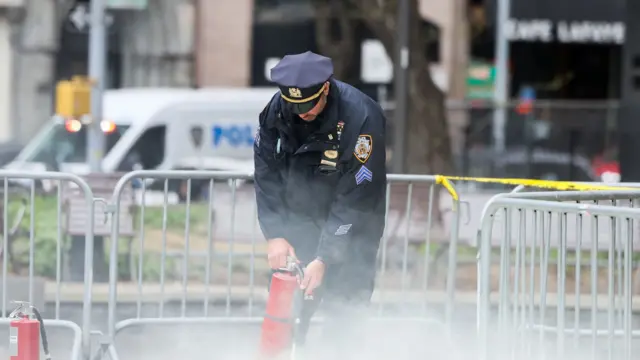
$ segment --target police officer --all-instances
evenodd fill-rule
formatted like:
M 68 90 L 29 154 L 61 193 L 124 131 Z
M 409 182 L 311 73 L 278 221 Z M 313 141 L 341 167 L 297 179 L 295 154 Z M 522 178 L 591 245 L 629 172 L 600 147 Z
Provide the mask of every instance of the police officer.
M 333 65 L 331 59 L 311 52 L 285 56 L 271 71 L 271 78 L 280 88 L 259 116 L 259 127 L 254 146 L 255 170 L 255 186 L 260 226 L 268 242 L 268 259 L 271 269 L 285 267 L 288 255 L 297 258 L 306 271 L 300 287 L 309 295 L 313 295 L 313 304 L 304 303 L 303 317 L 310 318 L 321 298 L 328 314 L 337 320 L 340 328 L 344 330 L 347 319 L 366 307 L 373 293 L 377 253 L 383 232 L 386 195 L 385 140 L 385 116 L 377 103 L 357 89 L 333 78 Z M 305 324 L 299 341 L 304 342 Z

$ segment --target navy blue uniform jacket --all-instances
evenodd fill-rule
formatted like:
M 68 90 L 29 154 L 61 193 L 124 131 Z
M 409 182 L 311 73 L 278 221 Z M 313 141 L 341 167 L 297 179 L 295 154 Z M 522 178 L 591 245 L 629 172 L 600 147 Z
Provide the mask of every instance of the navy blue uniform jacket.
M 259 116 L 260 123 L 254 147 L 255 171 L 255 187 L 260 227 L 267 239 L 282 237 L 291 243 L 301 261 L 306 263 L 319 256 L 336 275 L 344 280 L 353 279 L 372 284 L 375 272 L 376 256 L 384 229 L 386 202 L 385 132 L 386 120 L 382 110 L 376 102 L 352 86 L 336 80 L 331 80 L 327 106 L 315 121 L 320 121 L 319 128 L 303 141 L 296 139 L 292 118 L 278 92 Z

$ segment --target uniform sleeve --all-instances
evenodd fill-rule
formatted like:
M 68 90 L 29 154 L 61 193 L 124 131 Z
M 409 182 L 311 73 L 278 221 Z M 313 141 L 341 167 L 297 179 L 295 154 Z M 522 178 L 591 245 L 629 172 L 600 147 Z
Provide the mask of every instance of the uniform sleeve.
M 254 143 L 254 184 L 257 204 L 258 220 L 262 231 L 266 239 L 285 237 L 284 232 L 284 224 L 285 206 L 283 194 L 283 182 L 281 177 L 279 161 L 275 159 L 275 149 L 277 141 L 277 135 L 273 132 L 267 130 L 264 125 L 265 119 L 269 115 L 268 106 L 260 115 L 260 125 L 257 131 Z
M 384 230 L 384 213 L 386 197 L 386 159 L 384 118 L 367 118 L 357 138 L 356 148 L 349 149 L 352 153 L 346 169 L 339 181 L 335 198 L 327 221 L 323 229 L 317 254 L 326 264 L 336 264 L 344 261 L 348 245 L 353 236 L 372 236 L 378 239 L 371 239 L 373 243 L 377 244 Z M 369 147 L 367 151 L 367 142 Z

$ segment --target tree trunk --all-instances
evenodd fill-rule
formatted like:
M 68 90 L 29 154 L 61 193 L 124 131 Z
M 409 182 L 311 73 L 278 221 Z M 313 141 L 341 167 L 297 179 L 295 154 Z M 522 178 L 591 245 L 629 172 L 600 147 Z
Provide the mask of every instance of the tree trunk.
M 445 96 L 433 81 L 429 69 L 430 59 L 425 50 L 428 43 L 433 40 L 433 35 L 425 32 L 418 7 L 418 0 L 412 0 L 411 5 L 410 32 L 409 101 L 408 122 L 407 126 L 408 134 L 407 172 L 415 174 L 450 174 L 453 170 L 451 143 L 445 108 Z M 348 75 L 353 64 L 355 44 L 354 34 L 356 22 L 352 14 L 354 10 L 384 46 L 388 53 L 393 56 L 397 13 L 397 0 L 376 1 L 364 0 L 338 1 L 332 0 L 313 0 L 316 11 L 316 39 L 321 52 L 333 59 L 336 78 L 349 82 Z
M 408 144 L 407 161 L 407 172 L 414 174 L 451 174 L 453 168 L 452 164 L 451 145 L 444 105 L 445 96 L 437 87 L 433 81 L 427 64 L 409 66 L 409 117 L 407 127 L 408 132 L 407 137 Z
M 409 86 L 409 102 L 407 130 L 407 172 L 414 174 L 451 174 L 453 169 L 451 143 L 445 109 L 445 95 L 434 83 L 430 73 L 430 58 L 426 51 L 427 45 L 433 40 L 433 35 L 425 30 L 418 6 L 418 0 L 412 0 L 410 12 L 410 43 Z M 389 0 L 373 2 L 366 0 L 350 0 L 358 9 L 368 27 L 383 44 L 388 54 L 393 55 L 395 46 L 395 39 L 397 16 L 397 0 Z M 396 122 L 400 119 L 391 119 Z
M 447 115 L 445 111 L 445 94 L 434 84 L 430 71 L 431 56 L 426 51 L 430 42 L 436 40 L 434 34 L 428 30 L 419 12 L 418 0 L 412 0 L 410 4 L 410 28 L 408 90 L 407 147 L 406 172 L 413 174 L 451 174 L 453 169 L 451 141 L 448 129 Z M 393 58 L 397 28 L 398 0 L 350 0 L 358 9 L 368 27 L 384 46 L 388 54 Z M 434 201 L 432 226 L 437 227 L 444 226 L 439 204 L 441 192 L 437 191 Z M 397 122 L 401 120 L 393 118 L 389 121 Z M 427 209 L 422 209 L 425 214 Z
M 356 23 L 350 15 L 350 7 L 348 3 L 343 1 L 329 0 L 313 0 L 313 4 L 316 12 L 315 22 L 316 40 L 321 54 L 332 58 L 334 67 L 334 76 L 338 79 L 352 84 L 358 80 L 356 71 L 352 71 L 354 67 L 355 49 L 358 44 L 355 44 L 355 27 Z

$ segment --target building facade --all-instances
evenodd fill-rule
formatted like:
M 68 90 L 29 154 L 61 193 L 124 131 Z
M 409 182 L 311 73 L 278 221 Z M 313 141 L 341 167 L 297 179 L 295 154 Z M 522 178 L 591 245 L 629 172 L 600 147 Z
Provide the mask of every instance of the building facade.
M 0 143 L 12 142 L 25 143 L 51 118 L 53 112 L 55 85 L 59 80 L 68 79 L 73 75 L 87 74 L 88 67 L 89 29 L 87 18 L 89 11 L 89 0 L 69 0 L 51 1 L 29 0 L 0 0 Z M 190 0 L 156 0 L 148 2 L 144 10 L 121 8 L 108 10 L 107 69 L 106 88 L 150 86 L 189 87 L 195 85 L 195 41 L 196 3 Z
M 251 49 L 261 45 L 252 41 L 253 27 L 270 21 L 274 23 L 304 23 L 305 17 L 313 17 L 313 12 L 309 11 L 310 2 L 299 1 L 300 5 L 296 9 L 296 19 L 289 19 L 277 12 L 293 11 L 293 6 L 287 5 L 288 1 L 280 1 L 281 8 L 272 5 L 268 11 L 252 0 L 240 0 L 231 2 L 201 1 L 198 14 L 197 68 L 198 86 L 248 86 L 259 81 L 251 78 L 264 74 L 268 59 L 255 58 Z M 444 88 L 448 88 L 448 80 L 451 69 L 454 49 L 454 26 L 457 22 L 455 16 L 455 1 L 419 0 L 421 13 L 424 19 L 436 25 L 440 31 L 439 52 L 439 61 L 433 65 L 433 71 L 439 85 Z M 315 43 L 311 29 L 300 24 L 303 34 L 298 33 L 297 43 L 307 42 L 309 48 Z M 269 44 L 280 49 L 287 49 L 286 44 Z M 290 49 L 295 49 L 297 45 L 288 45 Z M 266 63 L 252 64 L 256 61 L 263 61 Z M 258 12 L 260 19 L 255 19 Z M 271 4 L 279 2 L 271 0 Z M 279 39 L 272 39 L 274 43 Z
M 300 1 L 292 2 L 303 5 L 296 11 L 297 19 L 292 19 L 286 12 L 291 1 L 238 0 L 233 1 L 183 0 L 149 0 L 145 9 L 110 9 L 108 21 L 107 87 L 168 86 L 174 87 L 251 86 L 268 84 L 268 70 L 276 58 L 293 51 L 314 48 L 313 12 L 310 2 Z M 56 82 L 78 74 L 86 74 L 88 67 L 88 39 L 89 27 L 85 20 L 89 12 L 90 0 L 39 1 L 35 0 L 0 0 L 0 105 L 0 143 L 14 141 L 23 142 L 32 137 L 51 116 L 54 102 L 53 94 Z M 437 47 L 438 60 L 432 64 L 432 71 L 439 86 L 447 90 L 452 63 L 454 28 L 453 3 L 434 0 L 421 0 L 420 9 L 425 19 L 437 27 L 440 37 Z M 379 47 L 369 41 L 360 43 L 358 52 L 371 61 L 358 67 L 375 74 L 390 73 L 391 61 Z M 294 41 L 280 41 L 278 37 L 278 21 L 303 28 Z M 391 78 L 373 81 L 375 85 L 390 85 Z M 362 75 L 363 85 L 367 83 L 367 75 Z
M 113 9 L 109 11 L 108 65 L 107 87 L 157 86 L 198 87 L 223 86 L 260 86 L 269 84 L 268 70 L 284 53 L 317 48 L 313 22 L 313 8 L 308 0 L 246 0 L 224 1 L 194 0 L 153 0 L 142 10 Z M 73 20 L 88 11 L 89 0 L 40 1 L 36 0 L 0 0 L 0 105 L 0 142 L 28 140 L 51 116 L 55 83 L 72 75 L 87 73 L 88 27 Z M 542 66 L 531 53 L 558 51 L 552 46 L 567 45 L 599 45 L 583 51 L 591 54 L 602 52 L 610 64 L 616 63 L 615 52 L 624 38 L 624 0 L 607 1 L 589 0 L 590 6 L 580 6 L 576 0 L 540 1 L 512 0 L 512 18 L 507 29 L 512 45 L 512 61 L 521 64 L 515 68 L 512 82 L 534 82 L 532 76 L 549 77 L 547 69 L 554 66 Z M 471 0 L 475 4 L 481 4 L 483 10 L 472 14 L 472 27 L 485 27 L 470 39 L 464 39 L 465 30 L 459 26 L 466 18 L 466 1 L 419 0 L 419 8 L 424 20 L 437 30 L 438 42 L 429 51 L 438 55 L 430 66 L 435 82 L 454 99 L 464 99 L 469 41 L 474 55 L 493 61 L 495 0 Z M 367 34 L 361 34 L 355 46 L 358 62 L 354 81 L 374 95 L 380 89 L 389 88 L 392 81 L 391 60 Z M 612 73 L 611 79 L 616 78 L 614 65 L 590 76 Z M 575 89 L 584 92 L 587 86 L 576 83 Z M 563 67 L 579 69 L 571 63 Z

